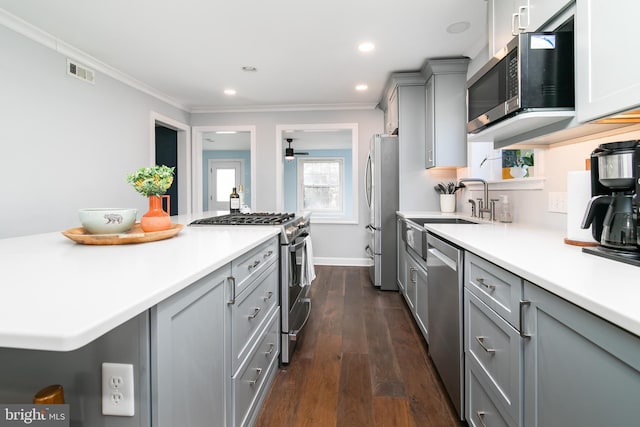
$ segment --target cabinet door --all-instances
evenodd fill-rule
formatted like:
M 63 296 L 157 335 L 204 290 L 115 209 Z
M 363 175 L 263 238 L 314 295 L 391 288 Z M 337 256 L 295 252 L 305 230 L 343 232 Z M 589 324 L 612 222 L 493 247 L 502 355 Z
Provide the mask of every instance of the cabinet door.
M 525 320 L 522 330 L 532 336 L 524 341 L 525 353 L 524 425 L 528 427 L 579 426 L 583 427 L 624 426 L 638 425 L 638 407 L 640 392 L 640 338 L 629 333 L 525 281 L 524 296 L 531 304 L 524 308 Z
M 407 256 L 406 261 L 407 259 L 406 287 L 405 300 L 406 300 L 410 310 L 415 317 L 415 308 L 416 294 L 418 275 L 417 277 L 419 268 L 417 264 L 412 258 L 411 256 Z
M 406 275 L 407 271 L 406 262 L 406 245 L 403 239 L 404 225 L 404 221 L 398 217 L 397 224 L 397 281 L 400 292 L 404 295 L 406 293 L 405 289 L 406 285 Z
M 394 134 L 398 130 L 399 124 L 399 113 L 398 92 L 398 88 L 396 85 L 390 93 L 387 102 L 387 109 L 385 112 L 385 133 L 390 134 Z
M 227 415 L 225 411 L 225 389 L 230 386 L 230 373 L 225 372 L 225 285 L 231 273 L 230 267 L 225 267 L 204 278 L 177 294 L 162 302 L 152 309 L 151 314 L 152 393 L 153 399 L 153 427 L 196 426 L 210 425 L 214 419 L 220 427 L 227 425 Z
M 429 342 L 428 329 L 428 300 L 427 279 L 428 281 L 427 271 L 418 266 L 416 274 L 416 319 L 419 326 L 427 343 Z
M 576 113 L 579 121 L 584 122 L 634 108 L 640 105 L 640 56 L 629 49 L 629 42 L 637 38 L 637 22 L 640 15 L 640 3 L 636 0 L 613 0 L 605 2 L 598 0 L 581 0 L 576 3 L 576 90 L 577 100 Z
M 490 0 L 488 3 L 489 11 L 488 9 L 489 23 L 488 27 L 489 47 L 490 56 L 494 55 L 507 45 L 510 40 L 518 33 L 519 20 L 517 14 L 520 1 L 512 0 Z
M 532 32 L 540 30 L 542 26 L 567 7 L 573 0 L 528 0 L 528 7 L 526 11 L 526 16 L 520 20 L 526 25 L 525 31 Z M 521 1 L 522 4 L 527 3 L 527 1 Z
M 432 76 L 426 83 L 426 101 L 425 108 L 426 116 L 425 139 L 426 154 L 425 163 L 425 168 L 430 168 L 435 166 L 435 137 L 436 139 L 435 130 L 435 76 Z

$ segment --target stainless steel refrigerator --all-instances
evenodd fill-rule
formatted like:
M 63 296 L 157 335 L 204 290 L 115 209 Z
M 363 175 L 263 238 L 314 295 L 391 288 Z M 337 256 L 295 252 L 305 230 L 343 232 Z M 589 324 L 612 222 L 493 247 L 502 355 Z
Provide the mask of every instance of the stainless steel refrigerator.
M 369 274 L 373 285 L 383 290 L 397 290 L 396 263 L 396 212 L 399 206 L 399 170 L 398 137 L 377 134 L 372 137 L 365 171 L 365 195 L 370 214 L 370 221 L 366 228 L 368 232 L 368 242 L 365 248 L 366 253 L 372 260 L 372 264 L 369 268 Z

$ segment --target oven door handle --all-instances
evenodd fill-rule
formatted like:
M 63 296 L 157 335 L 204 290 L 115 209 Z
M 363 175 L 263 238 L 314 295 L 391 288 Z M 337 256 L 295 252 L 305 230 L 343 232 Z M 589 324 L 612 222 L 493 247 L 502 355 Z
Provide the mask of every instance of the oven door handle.
M 307 322 L 310 316 L 311 312 L 311 302 L 310 298 L 301 298 L 299 301 L 308 305 L 308 308 L 307 313 L 303 322 L 298 329 L 294 330 L 289 333 L 289 337 L 290 341 L 297 341 L 297 337 L 301 330 L 303 329 Z
M 295 252 L 301 248 L 305 245 L 306 245 L 306 240 L 304 239 L 298 243 L 294 245 L 290 245 L 289 247 L 289 251 L 291 252 Z M 305 237 L 306 239 L 306 236 Z

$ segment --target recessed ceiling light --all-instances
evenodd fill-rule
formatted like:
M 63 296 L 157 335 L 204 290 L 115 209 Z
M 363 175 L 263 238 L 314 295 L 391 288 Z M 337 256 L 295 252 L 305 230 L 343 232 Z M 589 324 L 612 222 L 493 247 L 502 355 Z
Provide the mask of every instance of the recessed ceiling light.
M 257 70 L 257 68 L 253 66 L 243 66 L 242 69 L 243 71 L 250 72 L 256 72 Z
M 224 92 L 224 94 L 229 95 L 229 96 L 236 95 L 236 90 L 232 89 L 225 89 Z
M 461 33 L 469 29 L 471 25 L 470 22 L 466 21 L 461 21 L 459 22 L 453 23 L 447 27 L 446 31 L 449 33 L 454 34 Z
M 374 50 L 375 49 L 375 45 L 373 43 L 369 42 L 363 42 L 358 46 L 358 50 L 362 52 L 369 52 Z
M 364 84 L 359 84 L 354 88 L 358 91 L 366 91 L 368 89 L 368 85 Z

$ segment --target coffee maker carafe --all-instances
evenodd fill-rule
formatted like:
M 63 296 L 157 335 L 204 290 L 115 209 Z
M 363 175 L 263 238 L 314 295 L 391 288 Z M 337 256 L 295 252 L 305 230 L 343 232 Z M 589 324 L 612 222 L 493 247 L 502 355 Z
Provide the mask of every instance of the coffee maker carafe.
M 640 145 L 638 141 L 626 141 L 603 144 L 597 147 L 591 155 L 591 182 L 592 198 L 588 204 L 582 224 L 582 229 L 591 226 L 594 239 L 598 241 L 605 250 L 628 252 L 632 255 L 640 254 L 638 245 L 636 197 L 636 179 L 638 163 L 640 159 Z

